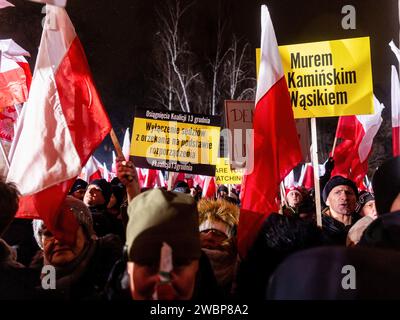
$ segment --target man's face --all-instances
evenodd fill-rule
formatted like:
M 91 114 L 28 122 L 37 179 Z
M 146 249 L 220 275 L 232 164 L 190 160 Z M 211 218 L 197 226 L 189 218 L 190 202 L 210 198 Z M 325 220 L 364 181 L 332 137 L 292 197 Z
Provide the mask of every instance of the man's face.
M 59 266 L 63 266 L 71 262 L 79 256 L 82 252 L 84 248 L 86 242 L 86 238 L 84 234 L 83 230 L 81 226 L 78 227 L 76 241 L 74 245 L 72 246 L 63 243 L 56 239 L 52 233 L 45 226 L 42 232 L 42 239 L 43 243 L 45 260 L 50 264 L 56 267 Z
M 287 199 L 289 206 L 293 207 L 297 207 L 301 204 L 302 200 L 302 196 L 300 192 L 296 190 L 291 190 L 293 191 L 289 191 L 287 195 Z
M 138 263 L 128 262 L 128 273 L 130 277 L 130 285 L 132 298 L 135 300 L 152 300 L 156 289 L 157 291 L 158 300 L 190 300 L 193 294 L 195 283 L 195 279 L 198 268 L 198 260 L 192 260 L 187 264 L 179 266 L 175 266 L 171 272 L 171 283 L 168 292 L 159 290 L 157 290 L 157 284 L 159 284 L 159 265 L 149 266 L 136 264 Z
M 84 200 L 83 201 L 87 206 L 91 206 L 91 207 L 104 204 L 105 200 L 101 190 L 98 186 L 94 185 L 89 185 L 84 196 Z
M 340 185 L 333 188 L 329 194 L 326 203 L 330 208 L 332 210 L 338 214 L 349 215 L 353 213 L 355 209 L 356 203 L 356 196 L 352 188 L 346 185 Z
M 378 218 L 377 217 L 377 213 L 375 204 L 375 200 L 370 200 L 364 205 L 360 213 L 361 213 L 361 216 L 369 216 L 374 219 Z

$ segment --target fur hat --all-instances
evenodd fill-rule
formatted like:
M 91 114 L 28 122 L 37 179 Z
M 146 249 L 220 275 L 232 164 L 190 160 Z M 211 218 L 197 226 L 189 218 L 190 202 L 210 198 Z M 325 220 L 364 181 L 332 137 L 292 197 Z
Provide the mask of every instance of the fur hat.
M 199 232 L 212 228 L 216 229 L 225 233 L 228 238 L 235 236 L 238 223 L 239 212 L 239 208 L 234 204 L 227 201 L 223 199 L 214 200 L 208 199 L 202 199 L 198 202 L 199 220 Z
M 328 182 L 325 186 L 322 193 L 323 201 L 326 203 L 328 197 L 331 190 L 337 186 L 344 185 L 348 186 L 353 189 L 354 193 L 358 199 L 358 190 L 355 184 L 352 180 L 345 178 L 341 176 L 333 176 Z
M 62 205 L 60 210 L 64 212 L 70 212 L 74 215 L 78 222 L 83 228 L 84 231 L 89 239 L 96 234 L 95 233 L 93 227 L 93 221 L 92 216 L 88 208 L 82 201 L 71 196 L 67 196 Z M 35 239 L 39 247 L 43 250 L 43 246 L 41 234 L 42 230 L 43 230 L 44 224 L 43 220 L 35 219 L 33 221 L 33 231 Z
M 198 228 L 198 213 L 195 201 L 191 196 L 183 193 L 173 192 L 162 189 L 154 189 L 144 192 L 137 196 L 129 203 L 128 210 L 129 220 L 126 231 L 126 244 L 128 251 L 128 256 L 129 260 L 142 265 L 153 265 L 159 261 L 161 247 L 164 241 L 172 248 L 174 264 L 179 264 L 200 258 L 200 244 Z
M 390 159 L 378 168 L 373 177 L 372 182 L 375 197 L 377 212 L 379 215 L 384 214 L 389 212 L 393 202 L 400 192 L 400 156 Z
M 105 200 L 105 205 L 107 205 L 110 199 L 112 193 L 112 189 L 111 184 L 104 179 L 97 179 L 92 181 L 89 183 L 89 187 L 91 185 L 96 185 L 102 192 L 103 196 Z

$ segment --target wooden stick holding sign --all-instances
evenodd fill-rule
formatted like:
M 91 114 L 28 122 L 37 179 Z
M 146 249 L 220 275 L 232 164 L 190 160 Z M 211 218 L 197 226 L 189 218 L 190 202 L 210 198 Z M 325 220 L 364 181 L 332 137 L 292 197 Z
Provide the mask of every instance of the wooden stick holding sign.
M 318 149 L 317 142 L 317 137 L 316 118 L 311 118 L 311 127 L 312 149 L 312 159 L 314 176 L 315 196 L 316 213 L 317 221 L 317 226 L 322 227 L 321 204 L 320 192 L 319 175 Z
M 121 163 L 122 166 L 127 168 L 124 169 L 130 170 L 133 169 L 133 175 L 130 174 L 122 175 L 130 182 L 126 185 L 125 185 L 127 193 L 128 198 L 128 202 L 130 202 L 134 197 L 140 193 L 140 188 L 136 169 L 134 165 L 131 161 L 126 161 L 126 160 L 123 154 L 122 149 L 117 138 L 113 128 L 112 128 L 110 132 L 110 136 L 115 148 L 118 158 L 124 159 Z M 118 170 L 118 165 L 117 167 L 117 172 Z
M 331 157 L 335 156 L 334 155 L 334 153 L 337 141 L 337 137 L 336 134 L 334 140 L 333 144 Z
M 111 128 L 110 135 L 112 141 L 118 157 L 124 157 L 120 144 L 113 128 Z

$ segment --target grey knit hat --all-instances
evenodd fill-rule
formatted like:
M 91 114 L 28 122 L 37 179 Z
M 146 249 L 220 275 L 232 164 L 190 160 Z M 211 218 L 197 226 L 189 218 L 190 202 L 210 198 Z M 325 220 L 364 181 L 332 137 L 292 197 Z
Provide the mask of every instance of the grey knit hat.
M 78 221 L 78 223 L 82 226 L 85 233 L 88 238 L 91 238 L 95 233 L 93 227 L 93 220 L 90 212 L 88 208 L 82 201 L 71 196 L 67 196 L 62 205 L 60 210 L 65 210 L 72 213 Z M 33 231 L 35 239 L 39 247 L 43 250 L 43 244 L 41 235 L 42 229 L 43 231 L 44 224 L 43 220 L 35 219 L 33 222 Z
M 201 253 L 200 247 L 197 205 L 191 196 L 184 193 L 166 191 L 162 189 L 154 189 L 140 194 L 129 204 L 128 210 L 129 220 L 126 231 L 126 243 L 128 250 L 128 256 L 129 260 L 142 265 L 152 265 L 158 262 L 161 247 L 164 241 L 172 248 L 174 264 L 178 265 L 195 259 L 199 259 Z

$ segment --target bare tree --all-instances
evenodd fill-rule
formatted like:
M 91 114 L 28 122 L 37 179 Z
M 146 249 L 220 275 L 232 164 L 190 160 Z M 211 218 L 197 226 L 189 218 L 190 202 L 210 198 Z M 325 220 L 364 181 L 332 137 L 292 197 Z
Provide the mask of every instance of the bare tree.
M 230 50 L 223 51 L 223 35 L 226 24 L 221 24 L 221 20 L 220 16 L 218 17 L 217 36 L 216 50 L 215 53 L 214 60 L 210 62 L 212 73 L 212 81 L 211 98 L 210 100 L 211 106 L 210 108 L 212 116 L 217 114 L 217 107 L 220 97 L 221 93 L 220 86 L 218 82 L 221 67 L 226 57 Z
M 250 45 L 247 41 L 242 47 L 239 40 L 234 35 L 233 37 L 231 47 L 229 48 L 229 52 L 225 60 L 224 67 L 224 78 L 226 86 L 227 96 L 230 99 L 244 100 L 247 99 L 255 99 L 256 78 L 254 76 L 254 66 L 249 56 L 249 51 Z
M 160 50 L 155 50 L 155 61 L 158 70 L 156 79 L 152 79 L 153 85 L 153 91 L 154 95 L 152 98 L 157 104 L 166 108 L 169 110 L 173 110 L 174 100 L 174 82 L 173 71 L 170 64 L 165 62 L 169 60 L 167 47 L 166 49 L 165 44 L 163 41 L 157 49 L 162 49 Z M 158 34 L 155 36 L 159 36 L 159 32 Z
M 182 6 L 180 0 L 167 1 L 161 11 L 157 9 L 157 13 L 160 24 L 160 30 L 157 34 L 159 41 L 159 49 L 163 52 L 165 60 L 164 65 L 160 71 L 161 75 L 161 81 L 159 81 L 158 98 L 159 101 L 164 101 L 167 95 L 167 103 L 161 103 L 169 108 L 167 109 L 172 109 L 175 101 L 178 103 L 182 111 L 191 112 L 191 100 L 192 100 L 190 88 L 197 79 L 199 81 L 200 74 L 194 70 L 195 55 L 189 50 L 189 46 L 180 30 L 180 23 L 185 13 L 191 6 L 193 2 Z

